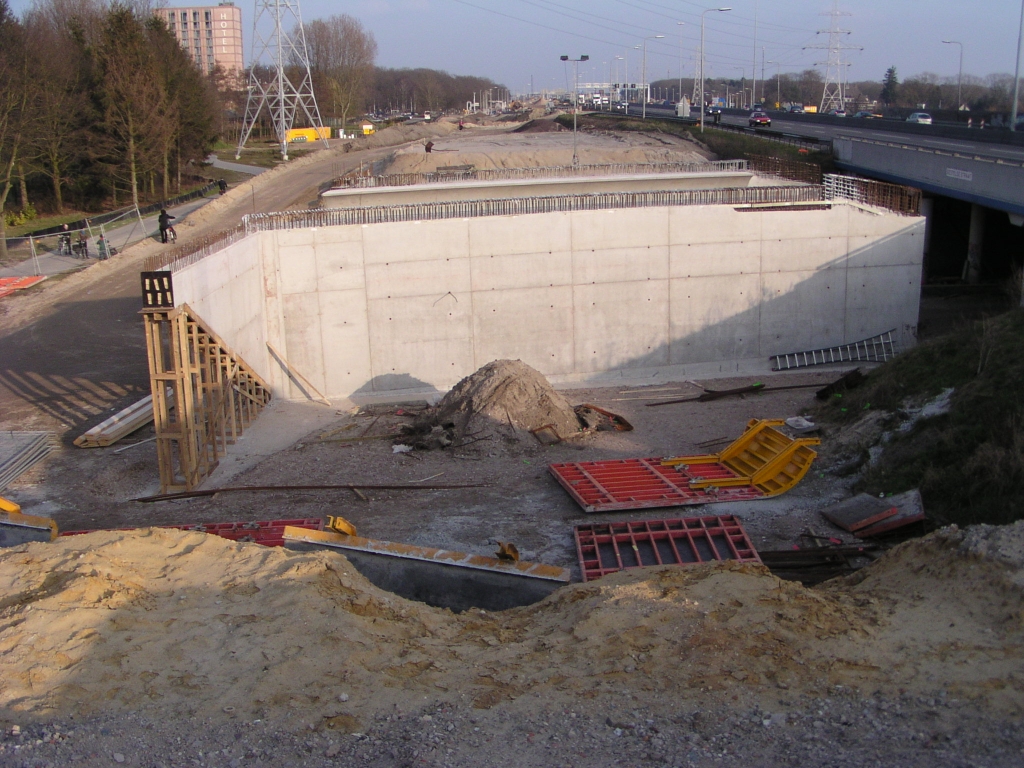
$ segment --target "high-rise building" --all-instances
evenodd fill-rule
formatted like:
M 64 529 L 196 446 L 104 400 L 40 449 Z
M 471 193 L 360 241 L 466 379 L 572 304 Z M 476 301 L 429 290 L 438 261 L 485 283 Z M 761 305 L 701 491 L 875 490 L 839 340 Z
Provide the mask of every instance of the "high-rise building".
M 241 10 L 231 2 L 222 2 L 215 6 L 169 7 L 156 10 L 156 15 L 165 20 L 171 32 L 204 73 L 210 73 L 218 64 L 228 75 L 241 76 L 244 67 L 242 35 Z

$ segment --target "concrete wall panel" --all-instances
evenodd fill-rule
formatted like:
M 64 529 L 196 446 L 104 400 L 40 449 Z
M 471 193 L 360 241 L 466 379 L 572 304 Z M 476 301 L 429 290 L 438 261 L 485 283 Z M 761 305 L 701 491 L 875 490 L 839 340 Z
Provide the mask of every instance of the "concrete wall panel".
M 474 257 L 488 256 L 530 254 L 544 254 L 571 251 L 571 213 L 548 213 L 530 216 L 488 217 L 469 219 L 469 239 L 471 251 Z
M 761 237 L 762 217 L 767 214 L 759 212 L 739 212 L 729 206 L 682 206 L 669 209 L 670 241 L 675 244 L 692 243 L 690 244 L 752 241 L 759 241 Z
M 762 268 L 765 273 L 814 270 L 843 267 L 848 241 L 844 233 L 815 238 L 796 236 L 773 239 L 765 239 L 762 243 Z
M 321 311 L 320 319 L 326 388 L 325 394 L 329 397 L 344 397 L 365 386 L 373 377 L 370 359 L 369 325 L 365 291 L 358 288 L 353 290 L 321 291 L 319 295 Z
M 393 388 L 409 388 L 417 384 L 446 388 L 473 371 L 472 302 L 468 294 L 458 301 L 452 296 L 437 297 L 433 296 L 396 299 L 370 299 L 367 304 L 371 363 L 374 382 L 381 376 L 385 382 L 398 382 Z
M 674 243 L 671 249 L 669 270 L 671 278 L 759 274 L 761 267 L 761 242 L 757 239 L 752 240 L 710 243 Z
M 296 246 L 278 246 L 278 260 L 280 279 L 280 289 L 283 294 L 306 294 L 315 293 L 318 289 L 318 279 L 316 253 L 313 244 Z
M 639 248 L 576 250 L 572 260 L 573 284 L 613 283 L 667 279 L 669 272 L 669 246 L 648 246 Z
M 919 261 L 923 246 L 924 233 L 922 228 L 908 227 L 902 230 L 878 235 L 863 235 L 849 238 L 849 255 L 847 261 L 848 267 L 909 265 Z
M 556 285 L 572 285 L 572 253 L 568 251 L 560 251 L 555 253 L 533 253 L 511 254 L 507 256 L 474 256 L 470 261 L 472 285 L 473 291 L 500 291 L 523 288 L 544 288 Z
M 668 364 L 669 316 L 667 280 L 575 286 L 574 290 L 575 340 L 575 355 L 577 370 L 581 372 L 595 372 L 623 368 L 648 367 Z
M 474 316 L 473 333 L 475 341 L 474 370 L 495 359 L 520 359 L 548 375 L 569 374 L 574 372 L 573 288 L 568 286 L 500 291 L 487 291 L 474 294 Z
M 417 221 L 363 226 L 364 257 L 366 265 L 412 261 L 428 261 L 469 257 L 469 232 L 468 219 L 450 219 L 435 221 Z
M 442 258 L 428 261 L 404 261 L 369 264 L 365 267 L 367 297 L 371 300 L 419 296 L 437 299 L 450 292 L 458 296 L 467 297 L 471 289 L 471 275 L 470 260 Z
M 761 354 L 765 356 L 814 348 L 831 346 L 848 341 L 845 331 L 846 281 L 845 269 L 801 272 L 767 273 L 762 276 L 761 329 Z
M 283 297 L 285 328 L 284 348 L 275 345 L 291 366 L 323 393 L 328 386 L 325 378 L 319 295 L 315 293 L 311 295 L 301 294 L 288 294 Z M 293 398 L 305 398 L 303 390 L 292 380 L 288 387 L 289 396 Z
M 669 246 L 669 229 L 667 208 L 642 208 L 621 210 L 579 211 L 571 213 L 573 250 L 577 252 L 590 250 L 611 249 L 625 249 L 636 250 L 649 246 Z
M 920 263 L 904 266 L 851 268 L 848 272 L 846 296 L 847 341 L 860 340 L 896 328 L 897 339 L 902 346 L 909 346 L 915 343 L 918 320 L 921 268 Z
M 760 275 L 711 276 L 687 279 L 675 279 L 670 282 L 670 363 L 674 365 L 753 357 L 759 354 L 758 343 L 760 324 Z
M 363 249 L 361 239 L 356 240 L 332 243 L 317 243 L 315 250 L 317 290 L 322 291 L 334 291 L 361 290 L 365 283 L 365 275 L 363 265 Z M 338 227 L 337 229 L 354 230 L 358 232 L 359 228 Z

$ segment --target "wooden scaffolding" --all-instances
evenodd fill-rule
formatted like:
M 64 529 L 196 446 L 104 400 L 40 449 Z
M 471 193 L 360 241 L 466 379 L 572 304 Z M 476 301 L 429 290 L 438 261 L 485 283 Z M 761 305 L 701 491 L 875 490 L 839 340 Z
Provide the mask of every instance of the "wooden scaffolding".
M 211 474 L 226 450 L 256 418 L 271 399 L 270 387 L 230 349 L 187 304 L 176 308 L 151 306 L 143 309 L 149 364 L 161 488 L 162 493 L 193 490 Z

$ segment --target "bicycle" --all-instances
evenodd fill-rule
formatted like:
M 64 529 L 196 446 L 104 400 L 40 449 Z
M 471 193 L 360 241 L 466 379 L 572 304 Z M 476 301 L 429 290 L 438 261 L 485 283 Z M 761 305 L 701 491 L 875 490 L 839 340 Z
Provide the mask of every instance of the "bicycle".
M 175 243 L 177 238 L 176 232 L 173 226 L 169 226 L 167 229 L 167 243 Z
M 68 232 L 63 232 L 58 235 L 58 255 L 66 255 L 70 256 L 73 255 L 71 234 Z

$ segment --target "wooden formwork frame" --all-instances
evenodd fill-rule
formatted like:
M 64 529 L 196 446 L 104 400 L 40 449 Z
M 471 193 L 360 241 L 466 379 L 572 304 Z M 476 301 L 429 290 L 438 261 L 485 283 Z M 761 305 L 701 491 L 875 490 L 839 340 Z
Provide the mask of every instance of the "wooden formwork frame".
M 213 471 L 226 450 L 255 419 L 271 399 L 270 387 L 230 349 L 188 305 L 175 308 L 155 308 L 143 310 L 153 403 L 161 492 L 191 491 L 199 486 Z

